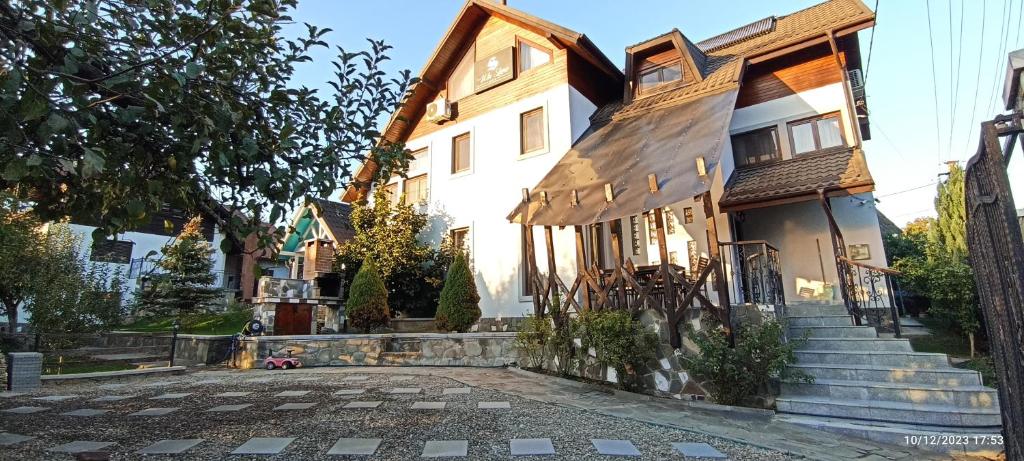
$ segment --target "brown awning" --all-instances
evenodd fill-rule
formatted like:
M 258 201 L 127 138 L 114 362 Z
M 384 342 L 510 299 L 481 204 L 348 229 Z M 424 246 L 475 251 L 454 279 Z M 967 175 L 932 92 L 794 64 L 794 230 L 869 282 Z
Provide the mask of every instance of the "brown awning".
M 625 118 L 615 119 L 589 130 L 531 191 L 527 224 L 560 226 L 589 224 L 622 218 L 689 199 L 709 189 L 725 143 L 737 93 L 736 87 L 725 91 Z M 525 206 L 521 202 L 507 218 L 514 222 L 522 222 Z M 647 176 L 653 173 L 657 176 L 658 192 L 651 193 Z M 697 170 L 698 157 L 704 157 L 707 175 L 699 176 Z M 613 201 L 606 200 L 606 184 L 612 184 Z M 574 189 L 578 197 L 578 204 L 572 204 Z

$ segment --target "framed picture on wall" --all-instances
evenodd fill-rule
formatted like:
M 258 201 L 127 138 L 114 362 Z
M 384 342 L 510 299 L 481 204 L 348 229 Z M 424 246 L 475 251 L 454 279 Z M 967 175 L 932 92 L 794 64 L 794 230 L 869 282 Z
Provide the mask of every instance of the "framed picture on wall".
M 870 249 L 868 244 L 850 244 L 849 247 L 849 257 L 853 260 L 867 260 L 871 258 Z

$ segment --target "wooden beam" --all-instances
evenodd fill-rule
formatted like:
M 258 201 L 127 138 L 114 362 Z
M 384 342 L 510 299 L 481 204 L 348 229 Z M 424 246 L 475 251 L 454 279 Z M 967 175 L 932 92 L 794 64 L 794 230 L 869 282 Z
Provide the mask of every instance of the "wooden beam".
M 560 318 L 561 302 L 555 302 L 555 297 L 554 295 L 557 291 L 557 284 L 556 279 L 557 277 L 553 241 L 553 232 L 551 226 L 543 226 L 546 246 L 548 269 L 548 275 L 551 305 L 553 307 L 551 315 L 556 318 Z
M 618 307 L 621 309 L 626 308 L 625 283 L 624 277 L 622 277 L 623 267 L 623 258 L 621 230 L 621 222 L 618 218 L 610 222 L 611 243 L 616 273 L 620 274 L 618 278 L 617 297 Z
M 583 227 L 575 224 L 574 228 L 576 247 L 577 269 L 578 274 L 577 279 L 582 278 L 587 270 L 585 244 Z M 591 310 L 589 286 L 585 283 L 581 283 L 582 292 L 583 310 Z
M 613 187 L 610 183 L 606 183 L 604 187 L 605 195 L 607 203 L 608 202 L 612 202 L 614 199 L 614 194 Z
M 523 188 L 522 193 L 524 209 L 522 229 L 521 229 L 524 234 L 524 242 L 526 246 L 527 269 L 526 280 L 527 286 L 531 286 L 531 293 L 534 306 L 534 315 L 538 317 L 543 317 L 544 313 L 544 306 L 541 304 L 538 284 L 536 259 L 532 227 L 528 225 L 530 196 L 529 189 Z
M 707 176 L 707 171 L 705 158 L 702 156 L 696 157 L 696 168 L 698 175 L 702 177 Z
M 574 188 L 571 193 L 570 201 L 570 205 L 571 207 L 575 207 L 580 204 L 579 203 L 578 191 Z
M 663 208 L 656 208 L 650 212 L 655 213 L 655 223 L 658 246 L 660 261 L 660 269 L 663 278 L 664 292 L 663 300 L 664 304 L 664 311 L 666 315 L 666 321 L 676 317 L 676 308 L 675 283 L 674 279 L 670 274 L 671 268 L 669 262 L 669 256 L 667 246 Z M 669 328 L 670 344 L 678 348 L 681 344 L 681 339 L 677 328 Z
M 648 181 L 649 189 L 652 194 L 659 191 L 659 187 L 656 174 L 653 173 L 648 175 Z
M 706 221 L 706 230 L 708 245 L 708 252 L 714 268 L 715 279 L 714 284 L 718 297 L 719 304 L 724 313 L 723 323 L 731 345 L 735 344 L 734 334 L 731 323 L 731 306 L 728 288 L 725 280 L 723 266 L 723 259 L 720 254 L 720 242 L 713 202 L 710 191 L 701 195 Z

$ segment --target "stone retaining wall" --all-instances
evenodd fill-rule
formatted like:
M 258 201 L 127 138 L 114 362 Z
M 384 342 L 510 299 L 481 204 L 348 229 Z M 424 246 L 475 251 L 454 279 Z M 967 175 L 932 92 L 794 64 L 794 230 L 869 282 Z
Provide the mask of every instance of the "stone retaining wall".
M 240 368 L 262 367 L 262 361 L 272 353 L 276 356 L 284 356 L 290 349 L 292 356 L 300 358 L 304 366 L 341 366 L 350 365 L 373 366 L 462 366 L 499 367 L 521 362 L 520 354 L 515 345 L 515 333 L 455 333 L 451 334 L 427 333 L 408 334 L 397 333 L 391 334 L 327 335 L 297 336 L 269 336 L 244 338 L 240 342 L 236 365 Z
M 233 336 L 229 335 L 203 335 L 179 334 L 177 340 L 175 348 L 175 365 L 209 365 L 221 363 L 230 360 L 230 349 Z

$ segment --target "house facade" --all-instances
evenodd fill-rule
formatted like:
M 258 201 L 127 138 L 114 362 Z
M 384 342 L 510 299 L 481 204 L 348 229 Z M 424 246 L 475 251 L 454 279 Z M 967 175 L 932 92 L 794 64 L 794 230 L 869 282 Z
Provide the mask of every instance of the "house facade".
M 860 69 L 861 65 L 857 32 L 873 25 L 873 13 L 858 0 L 835 0 L 784 16 L 766 18 L 696 43 L 675 29 L 627 48 L 622 69 L 602 53 L 585 36 L 514 9 L 486 1 L 468 1 L 422 71 L 410 100 L 387 126 L 386 138 L 405 143 L 415 158 L 405 177 L 393 177 L 384 184 L 394 196 L 420 202 L 435 220 L 427 239 L 438 243 L 445 235 L 464 244 L 472 258 L 484 317 L 520 317 L 532 311 L 530 265 L 522 212 L 523 188 L 530 190 L 531 224 L 550 225 L 556 271 L 563 280 L 572 280 L 578 263 L 574 225 L 582 224 L 585 266 L 612 267 L 616 251 L 636 266 L 660 264 L 653 209 L 663 209 L 669 262 L 695 274 L 704 259 L 720 252 L 708 242 L 764 241 L 778 249 L 785 300 L 841 303 L 834 230 L 842 234 L 842 256 L 883 268 L 885 263 L 870 174 L 861 147 L 869 134 Z M 662 200 L 678 198 L 655 206 L 629 194 L 648 187 L 649 174 L 661 183 Z M 377 166 L 370 160 L 357 173 L 358 180 L 371 182 Z M 342 198 L 348 202 L 366 196 L 367 188 L 351 187 Z M 533 259 L 547 261 L 547 245 L 536 244 Z M 574 210 L 599 210 L 582 220 L 571 219 Z M 713 218 L 718 238 L 708 239 L 708 217 Z M 739 283 L 730 283 L 735 297 L 743 294 Z M 610 238 L 614 228 L 622 231 L 617 243 Z M 709 192 L 709 207 L 699 197 Z

